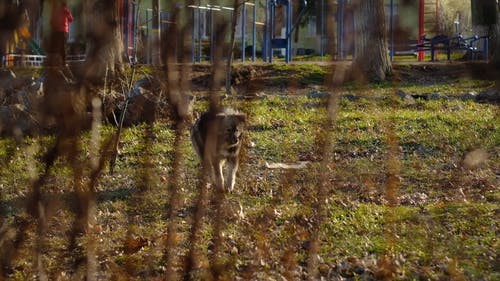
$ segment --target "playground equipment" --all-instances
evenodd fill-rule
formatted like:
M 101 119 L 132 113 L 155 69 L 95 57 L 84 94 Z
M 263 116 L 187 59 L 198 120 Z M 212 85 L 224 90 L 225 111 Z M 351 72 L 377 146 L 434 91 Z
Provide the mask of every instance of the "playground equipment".
M 238 49 L 241 49 L 241 61 L 256 60 L 257 48 L 262 39 L 262 53 L 264 61 L 272 63 L 276 51 L 280 50 L 288 64 L 292 59 L 292 34 L 306 11 L 307 2 L 303 0 L 294 12 L 292 0 L 254 0 L 250 2 L 243 1 L 238 19 L 237 34 Z M 458 28 L 455 37 L 441 36 L 437 30 L 437 18 L 440 0 L 418 0 L 418 28 L 419 36 L 416 44 L 400 43 L 395 50 L 394 38 L 396 14 L 399 10 L 398 1 L 389 0 L 389 53 L 391 61 L 396 54 L 405 54 L 418 55 L 418 60 L 423 60 L 428 52 L 433 62 L 436 58 L 436 52 L 446 53 L 449 60 L 453 51 L 465 51 L 467 58 L 475 60 L 488 57 L 488 38 L 476 36 L 465 38 L 460 34 Z M 141 63 L 149 64 L 153 62 L 155 44 L 151 38 L 161 30 L 168 30 L 169 25 L 173 24 L 170 11 L 159 11 L 159 26 L 153 26 L 153 9 L 142 8 L 138 1 L 123 1 L 123 6 L 120 6 L 121 30 L 126 51 L 128 57 L 135 57 L 139 49 Z M 192 63 L 213 59 L 213 50 L 224 46 L 214 46 L 216 36 L 214 28 L 216 18 L 223 17 L 227 24 L 234 11 L 233 7 L 228 7 L 206 4 L 199 0 L 181 8 L 192 10 L 192 28 L 191 45 Z M 328 24 L 327 17 L 326 0 L 319 0 L 317 8 L 321 9 L 320 18 L 321 23 L 319 36 L 320 42 L 319 46 L 320 56 L 324 56 L 326 47 L 334 44 L 328 44 L 327 40 L 336 40 L 336 60 L 344 60 L 353 53 L 353 28 L 354 24 L 353 9 L 349 0 L 338 0 L 331 4 L 336 23 L 336 38 L 328 38 L 325 33 Z M 24 52 L 12 51 L 2 58 L 3 65 L 18 65 L 41 66 L 45 57 L 42 50 L 35 40 L 27 39 Z M 265 12 L 259 13 L 258 7 L 265 4 Z M 304 54 L 305 48 L 298 48 L 296 54 Z M 275 19 L 282 15 L 283 23 L 280 23 Z M 274 28 L 281 24 L 283 29 Z M 74 60 L 80 61 L 81 57 Z M 165 39 L 168 40 L 168 33 Z
M 488 59 L 488 45 L 489 41 L 488 36 L 479 36 L 475 35 L 471 37 L 465 38 L 460 34 L 457 36 L 451 38 L 445 35 L 437 35 L 432 38 L 428 39 L 425 34 L 420 38 L 419 42 L 416 46 L 419 53 L 421 52 L 430 51 L 431 61 L 435 61 L 435 55 L 436 51 L 441 50 L 446 51 L 447 56 L 447 60 L 451 60 L 451 52 L 454 50 L 465 50 L 467 55 L 469 59 L 475 60 L 481 57 L 486 60 Z M 479 45 L 482 40 L 482 50 L 480 50 Z
M 300 20 L 306 11 L 307 4 L 307 0 L 302 0 L 301 4 L 302 8 L 294 23 L 292 25 L 292 2 L 289 0 L 270 0 L 266 2 L 266 31 L 264 35 L 264 60 L 270 62 L 273 60 L 273 49 L 285 49 L 285 62 L 290 62 L 292 55 L 291 37 L 294 30 L 300 21 Z M 276 8 L 280 6 L 285 6 L 285 37 L 274 37 L 274 32 Z
M 266 50 L 265 54 L 266 56 L 266 61 L 271 62 L 273 61 L 273 49 L 285 49 L 285 60 L 288 64 L 291 58 L 291 39 L 289 35 L 291 30 L 292 8 L 292 3 L 288 0 L 270 0 L 268 3 L 266 0 L 266 17 L 269 12 L 269 17 L 266 18 L 266 23 L 268 23 L 267 29 L 265 34 Z M 285 6 L 285 37 L 274 37 L 275 15 L 277 6 Z
M 137 38 L 138 34 L 134 33 L 137 28 L 137 22 L 144 33 L 145 38 L 147 38 L 146 46 L 145 59 L 145 63 L 149 64 L 153 63 L 154 57 L 159 55 L 159 42 L 154 42 L 160 38 L 158 37 L 161 30 L 168 30 L 168 26 L 170 17 L 170 13 L 161 9 L 159 12 L 159 27 L 153 25 L 154 16 L 154 10 L 149 8 L 144 9 L 144 21 L 139 16 L 139 10 L 135 6 L 131 9 L 134 13 L 132 18 L 133 22 L 128 28 L 128 34 L 126 37 L 126 46 L 129 58 L 135 56 L 137 51 Z M 151 29 L 149 26 L 151 23 Z
M 340 60 L 344 60 L 345 58 L 345 47 L 344 40 L 345 36 L 344 25 L 345 1 L 346 0 L 338 0 L 337 3 L 337 37 L 338 59 Z
M 453 37 L 449 37 L 445 35 L 438 34 L 439 0 L 419 0 L 419 12 L 418 29 L 419 35 L 416 47 L 418 61 L 423 61 L 425 58 L 425 52 L 430 50 L 431 61 L 436 60 L 435 55 L 436 51 L 441 50 L 446 51 L 447 59 L 451 60 L 451 52 L 455 50 L 465 50 L 468 57 L 473 60 L 477 59 L 482 55 L 483 58 L 487 60 L 488 56 L 488 37 L 475 35 L 465 39 L 458 28 L 459 22 L 455 22 L 457 36 Z M 434 34 L 434 37 L 430 38 L 426 37 L 428 33 Z M 482 51 L 479 45 L 482 41 Z
M 394 42 L 394 0 L 390 0 L 390 5 L 389 24 L 389 51 L 390 61 L 393 61 L 395 53 Z
M 336 59 L 341 61 L 346 59 L 347 55 L 351 52 L 353 48 L 352 43 L 349 43 L 347 39 L 354 25 L 354 18 L 352 12 L 352 7 L 350 14 L 348 10 L 349 1 L 345 0 L 337 0 L 336 20 L 337 24 L 337 36 L 336 40 L 337 46 L 337 55 Z M 395 54 L 394 30 L 395 30 L 394 24 L 395 6 L 394 0 L 390 0 L 389 5 L 389 55 L 392 62 Z M 325 10 L 324 5 L 322 1 L 322 9 Z M 324 35 L 324 31 L 322 30 L 322 39 Z M 324 29 L 324 24 L 323 23 L 322 28 Z M 321 54 L 323 57 L 323 50 Z
M 189 5 L 188 7 L 192 9 L 193 28 L 192 31 L 192 62 L 201 62 L 202 59 L 211 60 L 213 56 L 213 50 L 219 46 L 214 46 L 216 34 L 212 32 L 214 29 L 214 18 L 218 12 L 226 11 L 234 14 L 234 8 L 230 7 L 213 5 L 208 4 L 204 5 L 198 4 L 200 5 Z M 252 61 L 255 61 L 256 57 L 256 39 L 257 25 L 264 25 L 264 23 L 256 21 L 257 9 L 255 3 L 245 2 L 241 8 L 240 26 L 241 36 L 241 53 L 242 51 L 241 61 L 245 61 L 245 54 L 247 39 L 247 21 L 248 19 L 247 6 L 252 7 L 252 33 L 251 37 L 252 43 Z M 209 55 L 203 55 L 203 42 L 209 41 L 210 53 Z M 206 23 L 205 29 L 210 31 L 210 34 L 204 34 L 204 26 Z M 207 21 L 203 21 L 203 12 L 206 17 Z M 208 36 L 206 41 L 203 37 L 204 35 Z
M 257 11 L 255 3 L 245 2 L 243 6 L 242 5 L 241 28 L 241 32 L 242 36 L 241 43 L 242 56 L 241 61 L 243 62 L 245 61 L 246 41 L 246 27 L 247 11 L 246 7 L 247 5 L 252 7 L 252 61 L 255 61 L 256 55 L 256 29 L 257 25 L 261 25 L 264 26 L 265 24 L 257 21 Z
M 190 5 L 187 7 L 192 8 L 193 28 L 192 33 L 192 62 L 201 62 L 203 58 L 211 61 L 213 57 L 213 51 L 215 47 L 215 38 L 216 34 L 213 32 L 214 28 L 214 19 L 216 15 L 215 12 L 228 11 L 232 13 L 234 9 L 231 7 L 220 6 L 207 4 L 203 6 L 199 2 L 199 5 Z M 208 39 L 210 48 L 210 54 L 203 57 L 203 49 L 204 35 L 209 35 Z M 210 34 L 205 34 L 203 30 L 210 31 Z M 205 22 L 203 19 L 203 14 L 207 19 Z
M 46 55 L 38 55 L 16 54 L 6 54 L 0 58 L 1 62 L 0 66 L 4 66 L 9 67 L 14 66 L 29 67 L 33 67 L 35 68 L 44 66 L 44 63 L 47 57 Z M 68 64 L 79 63 L 83 62 L 85 59 L 85 55 L 67 55 L 66 61 Z
M 439 0 L 426 1 L 424 0 L 419 0 L 419 16 L 418 20 L 419 44 L 425 43 L 422 38 L 429 33 L 437 34 L 438 30 Z M 424 49 L 420 48 L 418 51 L 418 60 L 421 61 L 424 59 Z

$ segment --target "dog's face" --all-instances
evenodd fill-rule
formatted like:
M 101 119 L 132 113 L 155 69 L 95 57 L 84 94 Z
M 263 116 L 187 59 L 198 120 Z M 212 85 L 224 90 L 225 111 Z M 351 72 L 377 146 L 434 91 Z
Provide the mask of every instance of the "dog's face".
M 224 144 L 224 146 L 231 147 L 237 146 L 241 144 L 241 140 L 245 125 L 245 121 L 246 119 L 245 115 L 240 113 L 241 114 L 222 114 L 217 116 L 219 123 L 219 138 Z

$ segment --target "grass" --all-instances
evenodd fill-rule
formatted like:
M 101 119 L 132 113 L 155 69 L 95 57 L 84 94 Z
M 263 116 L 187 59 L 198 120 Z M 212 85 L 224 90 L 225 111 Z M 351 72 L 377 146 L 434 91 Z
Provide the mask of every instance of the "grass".
M 334 161 L 328 165 L 326 217 L 320 228 L 319 274 L 326 278 L 422 280 L 498 280 L 498 217 L 500 196 L 498 179 L 500 138 L 498 106 L 457 100 L 422 101 L 409 105 L 392 97 L 390 85 L 371 89 L 377 98 L 364 98 L 354 101 L 343 99 L 333 135 L 333 145 L 330 149 Z M 249 123 L 236 190 L 228 196 L 224 212 L 222 261 L 225 267 L 224 276 L 230 279 L 268 280 L 282 278 L 297 280 L 304 277 L 316 211 L 315 206 L 321 158 L 316 137 L 323 135 L 324 100 L 318 98 L 271 96 L 265 99 L 245 101 L 232 99 L 226 102 L 248 113 Z M 171 200 L 170 188 L 175 134 L 169 122 L 158 122 L 153 127 L 153 139 L 146 139 L 146 125 L 124 129 L 115 174 L 104 173 L 96 186 L 97 204 L 92 234 L 78 238 L 79 250 L 96 241 L 98 269 L 101 278 L 144 280 L 165 275 L 164 247 L 171 218 L 167 215 Z M 24 221 L 28 222 L 27 234 L 8 274 L 10 280 L 27 280 L 36 270 L 36 260 L 33 255 L 36 238 L 36 222 L 22 207 L 31 183 L 43 172 L 40 158 L 54 140 L 51 136 L 16 142 L 10 139 L 0 139 L 0 181 L 3 237 L 15 237 Z M 72 209 L 79 204 L 74 198 L 74 173 L 64 159 L 58 159 L 43 189 L 48 218 L 43 248 L 43 260 L 50 279 L 77 276 L 81 266 L 74 266 L 81 253 L 68 251 L 71 247 L 68 237 L 75 215 Z M 199 164 L 187 140 L 181 147 L 186 163 L 181 169 L 180 204 L 175 220 L 177 227 L 176 252 L 179 259 L 186 255 L 190 244 L 189 237 L 198 190 L 197 172 Z M 209 208 L 201 232 L 200 250 L 202 255 L 199 269 L 191 274 L 203 280 L 207 273 L 215 211 Z M 390 161 L 396 161 L 398 204 L 390 204 L 387 199 L 388 167 Z M 294 163 L 300 161 L 310 162 L 305 170 L 275 170 L 266 168 L 265 163 L 281 162 Z M 485 151 L 489 158 L 473 167 L 465 167 L 463 160 L 467 154 L 477 149 Z M 91 150 L 89 135 L 84 134 L 80 159 L 87 168 Z M 460 85 L 483 85 L 476 81 L 461 81 L 456 88 L 436 88 L 446 93 L 463 90 Z M 391 133 L 395 137 L 396 151 L 389 154 Z M 361 96 L 366 95 L 363 89 L 353 88 L 347 91 Z M 115 129 L 102 127 L 103 139 Z M 83 182 L 90 177 L 90 170 L 84 168 Z M 195 107 L 198 112 L 206 106 L 202 100 Z M 413 85 L 415 91 L 428 91 Z M 290 71 L 283 64 L 283 72 Z
M 427 205 L 420 208 L 402 206 L 394 208 L 364 204 L 349 208 L 331 207 L 328 222 L 325 228 L 325 235 L 328 239 L 326 245 L 345 245 L 341 247 L 327 247 L 324 251 L 326 259 L 331 258 L 333 263 L 346 260 L 350 257 L 363 257 L 365 263 L 378 263 L 377 258 L 386 254 L 393 256 L 402 266 L 397 271 L 398 279 L 412 279 L 417 277 L 421 279 L 438 279 L 450 274 L 449 263 L 455 263 L 462 276 L 468 279 L 494 278 L 498 277 L 497 273 L 492 272 L 491 263 L 481 257 L 485 255 L 491 255 L 496 243 L 495 222 L 495 211 L 497 207 L 493 204 L 476 203 L 468 204 L 451 203 L 445 204 L 440 203 Z
M 297 88 L 298 86 L 305 85 L 313 84 L 319 85 L 323 84 L 324 79 L 325 75 L 328 71 L 328 67 L 327 67 L 312 63 L 288 64 L 278 63 L 267 66 L 272 72 L 272 77 L 264 77 L 272 80 L 272 84 L 277 86 L 279 85 L 288 86 L 293 88 Z

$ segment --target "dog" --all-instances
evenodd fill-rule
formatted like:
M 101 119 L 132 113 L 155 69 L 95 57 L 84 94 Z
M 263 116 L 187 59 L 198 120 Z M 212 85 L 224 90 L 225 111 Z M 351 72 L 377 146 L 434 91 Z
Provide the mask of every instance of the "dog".
M 241 148 L 243 133 L 245 129 L 246 115 L 231 108 L 225 108 L 220 111 L 215 113 L 205 112 L 196 120 L 191 130 L 191 140 L 195 151 L 207 170 L 212 181 L 217 187 L 230 192 L 234 189 L 236 175 L 239 164 L 239 153 Z

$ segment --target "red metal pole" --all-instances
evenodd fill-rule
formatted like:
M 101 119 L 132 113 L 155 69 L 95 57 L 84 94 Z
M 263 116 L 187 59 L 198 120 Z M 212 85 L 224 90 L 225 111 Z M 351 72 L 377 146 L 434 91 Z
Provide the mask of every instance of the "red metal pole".
M 425 41 L 421 38 L 425 33 L 424 25 L 425 9 L 425 1 L 423 0 L 419 0 L 419 18 L 418 29 L 419 27 L 418 42 L 419 44 L 424 42 Z M 420 61 L 424 60 L 425 54 L 425 53 L 422 47 L 419 47 L 418 54 L 418 61 Z

